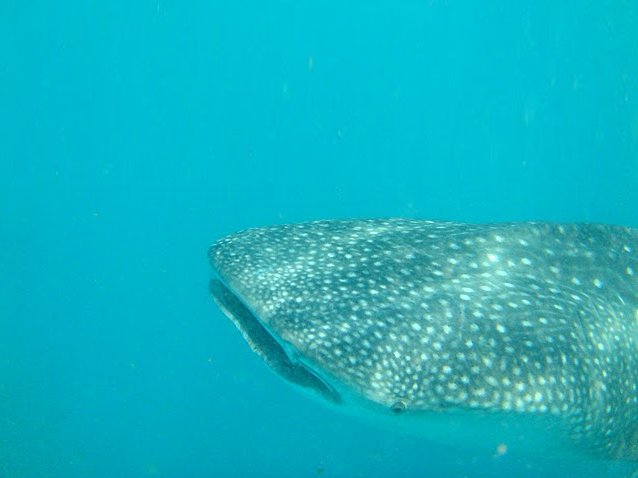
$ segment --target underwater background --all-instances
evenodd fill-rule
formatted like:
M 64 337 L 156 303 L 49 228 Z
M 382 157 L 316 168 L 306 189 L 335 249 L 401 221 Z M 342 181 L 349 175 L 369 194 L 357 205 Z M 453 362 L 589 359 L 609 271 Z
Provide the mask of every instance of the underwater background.
M 309 400 L 268 370 L 209 298 L 207 248 L 218 237 L 247 227 L 329 218 L 398 216 L 478 222 L 529 220 L 612 223 L 638 227 L 638 2 L 617 0 L 422 1 L 85 1 L 2 0 L 0 10 L 0 477 L 202 477 L 247 476 L 335 477 L 630 476 L 633 467 L 623 463 L 571 461 L 511 454 L 485 456 L 363 423 Z

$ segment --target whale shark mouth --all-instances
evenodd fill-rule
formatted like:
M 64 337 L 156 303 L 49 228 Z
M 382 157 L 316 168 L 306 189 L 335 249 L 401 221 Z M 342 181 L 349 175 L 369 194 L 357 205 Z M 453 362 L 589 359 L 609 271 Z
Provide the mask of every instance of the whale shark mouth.
M 220 280 L 216 279 L 211 279 L 209 286 L 210 293 L 217 304 L 238 329 L 252 350 L 277 373 L 285 379 L 304 388 L 312 389 L 328 400 L 337 404 L 341 402 L 341 398 L 334 388 L 321 379 L 318 375 L 304 364 L 292 358 L 278 337 L 268 329 L 242 300 L 242 299 Z

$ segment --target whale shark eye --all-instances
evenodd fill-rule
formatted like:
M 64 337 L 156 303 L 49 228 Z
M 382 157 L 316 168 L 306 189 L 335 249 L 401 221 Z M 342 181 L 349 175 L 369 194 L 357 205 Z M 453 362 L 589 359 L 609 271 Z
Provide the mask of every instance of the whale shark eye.
M 405 411 L 407 405 L 405 401 L 403 400 L 398 400 L 391 406 L 390 410 L 395 414 L 399 414 Z

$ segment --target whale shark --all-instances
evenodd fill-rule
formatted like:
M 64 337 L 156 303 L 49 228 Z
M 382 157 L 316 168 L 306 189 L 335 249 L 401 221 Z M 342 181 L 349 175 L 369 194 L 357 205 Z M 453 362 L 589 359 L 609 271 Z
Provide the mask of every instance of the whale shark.
M 329 403 L 401 427 L 406 425 L 436 439 L 479 443 L 504 453 L 509 447 L 561 450 L 607 459 L 638 461 L 638 229 L 610 225 L 535 223 L 470 224 L 395 218 L 360 220 L 331 220 L 248 229 L 221 239 L 210 247 L 208 257 L 215 274 L 209 285 L 214 301 L 235 324 L 252 350 L 283 378 Z

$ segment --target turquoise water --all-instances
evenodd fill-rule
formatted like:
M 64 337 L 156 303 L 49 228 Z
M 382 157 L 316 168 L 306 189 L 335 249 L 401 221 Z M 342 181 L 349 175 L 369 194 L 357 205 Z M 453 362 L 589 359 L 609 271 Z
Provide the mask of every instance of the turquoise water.
M 352 2 L 57 1 L 0 2 L 0 418 L 0 477 L 178 477 L 261 476 L 332 477 L 567 476 L 628 476 L 626 465 L 515 456 L 482 456 L 362 423 L 321 406 L 294 391 L 258 360 L 208 297 L 207 246 L 218 237 L 245 227 L 323 218 L 398 216 L 468 221 L 539 220 L 604 222 L 638 227 L 638 2 L 553 1 L 483 2 L 458 1 Z

